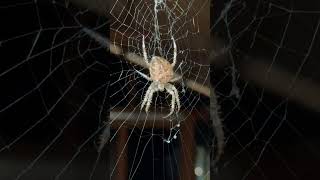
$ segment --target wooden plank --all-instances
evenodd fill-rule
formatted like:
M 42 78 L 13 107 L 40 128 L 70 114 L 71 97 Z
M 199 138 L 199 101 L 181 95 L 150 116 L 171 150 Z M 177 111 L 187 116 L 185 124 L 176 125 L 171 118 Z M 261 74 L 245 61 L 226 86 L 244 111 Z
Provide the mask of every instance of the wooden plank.
M 116 147 L 116 157 L 117 157 L 116 161 L 119 159 L 118 163 L 116 167 L 116 171 L 113 178 L 115 180 L 127 180 L 128 178 L 128 148 L 127 144 L 128 138 L 128 129 L 123 127 L 121 127 L 118 133 Z
M 195 123 L 194 115 L 191 115 L 183 124 L 182 122 L 181 131 L 181 151 L 180 168 L 179 172 L 180 178 L 182 180 L 195 180 L 194 167 L 196 145 L 195 138 L 195 131 L 194 127 Z

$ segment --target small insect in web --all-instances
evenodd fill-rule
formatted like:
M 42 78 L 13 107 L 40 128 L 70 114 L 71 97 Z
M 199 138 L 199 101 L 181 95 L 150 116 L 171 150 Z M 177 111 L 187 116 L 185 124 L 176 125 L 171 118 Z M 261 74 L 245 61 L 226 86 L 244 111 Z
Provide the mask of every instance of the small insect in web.
M 136 72 L 149 81 L 152 81 L 151 85 L 150 85 L 145 94 L 143 101 L 141 105 L 141 110 L 146 105 L 145 111 L 148 112 L 152 101 L 153 94 L 158 91 L 163 91 L 165 90 L 172 96 L 171 103 L 170 113 L 163 118 L 168 117 L 173 114 L 175 109 L 175 105 L 177 105 L 177 109 L 176 113 L 180 111 L 181 106 L 178 92 L 175 86 L 170 83 L 175 82 L 181 79 L 181 76 L 175 76 L 173 69 L 176 63 L 177 55 L 177 47 L 175 41 L 172 35 L 173 46 L 174 48 L 173 61 L 170 65 L 169 61 L 162 57 L 156 56 L 152 57 L 150 62 L 148 61 L 146 48 L 145 47 L 145 38 L 143 35 L 143 40 L 142 44 L 143 54 L 144 60 L 148 68 L 150 75 L 150 77 L 143 73 L 136 70 Z

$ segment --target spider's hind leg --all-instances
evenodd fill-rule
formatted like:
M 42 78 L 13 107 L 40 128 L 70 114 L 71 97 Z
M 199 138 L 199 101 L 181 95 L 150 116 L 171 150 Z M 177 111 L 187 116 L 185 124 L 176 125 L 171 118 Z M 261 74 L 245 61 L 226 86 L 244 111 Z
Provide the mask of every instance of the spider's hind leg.
M 151 103 L 153 97 L 153 93 L 157 90 L 154 88 L 154 84 L 152 83 L 149 87 L 144 96 L 143 103 L 142 101 L 141 108 L 140 107 L 141 111 L 145 105 L 146 106 L 145 111 L 147 113 L 148 113 Z
M 175 101 L 177 105 L 177 112 L 179 112 L 181 107 L 179 95 L 178 90 L 174 87 L 176 86 L 172 86 L 172 89 L 175 95 L 174 98 L 175 96 Z
M 173 97 L 171 97 L 172 99 L 171 100 L 170 113 L 167 115 L 162 118 L 166 118 L 173 114 L 175 107 L 175 105 L 176 99 L 174 90 L 170 87 L 172 86 L 170 86 L 166 88 L 166 91 Z

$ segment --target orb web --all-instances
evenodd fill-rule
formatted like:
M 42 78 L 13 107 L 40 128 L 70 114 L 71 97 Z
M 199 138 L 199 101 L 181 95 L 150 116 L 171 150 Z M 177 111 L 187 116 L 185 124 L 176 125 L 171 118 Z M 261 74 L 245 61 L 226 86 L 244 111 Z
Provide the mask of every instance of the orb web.
M 185 121 L 192 121 L 194 115 L 199 119 L 207 120 L 208 115 L 198 116 L 201 114 L 196 107 L 200 105 L 208 108 L 209 81 L 209 63 L 207 57 L 207 47 L 194 46 L 195 39 L 201 37 L 199 21 L 199 13 L 206 9 L 205 5 L 210 3 L 204 0 L 202 4 L 191 1 L 115 1 L 110 11 L 112 22 L 110 26 L 110 38 L 113 45 L 121 48 L 122 56 L 120 61 L 114 63 L 122 67 L 123 71 L 118 71 L 111 75 L 111 79 L 116 81 L 109 87 L 115 87 L 114 99 L 121 97 L 121 101 L 113 101 L 117 104 L 112 104 L 111 108 L 119 112 L 111 123 L 118 122 L 114 135 L 111 140 L 124 128 L 130 131 L 128 135 L 127 143 L 134 142 L 133 137 L 137 134 L 137 142 L 133 150 L 133 157 L 132 164 L 128 171 L 129 178 L 133 178 L 143 170 L 141 167 L 141 161 L 146 158 L 148 153 L 146 149 L 152 152 L 152 158 L 157 158 L 158 156 L 154 148 L 158 141 L 154 142 L 155 140 L 160 139 L 160 147 L 170 149 L 176 147 L 181 137 L 181 143 L 185 143 L 181 136 L 181 127 Z M 175 74 L 182 76 L 181 81 L 172 84 L 177 88 L 181 105 L 181 110 L 171 116 L 164 118 L 168 113 L 171 105 L 171 97 L 168 93 L 162 92 L 158 92 L 154 93 L 150 108 L 147 113 L 141 105 L 146 92 L 151 83 L 144 79 L 137 71 L 144 73 L 148 76 L 149 72 L 143 58 L 143 39 L 145 39 L 145 46 L 149 62 L 153 56 L 159 56 L 165 58 L 171 63 L 173 62 L 173 38 L 177 46 L 177 62 L 174 68 Z M 157 171 L 156 161 L 152 162 L 152 168 L 153 177 L 157 177 L 157 173 L 162 172 L 164 177 L 172 177 L 180 172 L 173 172 L 179 169 L 179 156 L 174 151 L 165 156 L 170 159 L 167 171 L 165 167 Z M 205 90 L 204 94 L 193 89 L 193 84 L 196 84 Z M 189 161 L 189 153 L 182 149 L 180 153 L 185 153 Z M 127 116 L 120 118 L 126 112 Z M 208 176 L 208 166 L 205 174 Z M 206 34 L 209 35 L 208 28 Z M 163 150 L 163 154 L 168 150 Z

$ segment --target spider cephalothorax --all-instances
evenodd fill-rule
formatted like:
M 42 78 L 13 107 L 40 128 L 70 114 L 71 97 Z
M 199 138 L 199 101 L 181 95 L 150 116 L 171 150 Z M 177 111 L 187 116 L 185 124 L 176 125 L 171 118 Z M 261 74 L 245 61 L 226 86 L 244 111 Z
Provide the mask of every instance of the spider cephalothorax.
M 145 110 L 147 113 L 149 109 L 151 104 L 152 98 L 154 93 L 158 91 L 162 91 L 166 90 L 172 97 L 171 102 L 171 108 L 170 112 L 166 117 L 171 116 L 169 115 L 173 114 L 175 107 L 175 103 L 177 106 L 177 113 L 180 109 L 180 101 L 178 92 L 174 85 L 173 85 L 169 83 L 174 82 L 180 79 L 182 77 L 175 77 L 174 75 L 174 71 L 173 69 L 176 63 L 177 51 L 177 49 L 175 41 L 173 37 L 172 36 L 173 45 L 174 49 L 173 60 L 172 64 L 168 63 L 170 62 L 164 58 L 158 56 L 154 56 L 152 57 L 150 62 L 148 61 L 147 54 L 145 47 L 145 39 L 143 35 L 143 41 L 142 46 L 143 50 L 143 54 L 145 62 L 146 63 L 149 70 L 150 77 L 145 74 L 138 71 L 137 71 L 141 76 L 150 81 L 152 81 L 151 85 L 150 85 L 145 94 L 141 107 L 141 109 L 145 106 L 146 106 Z

